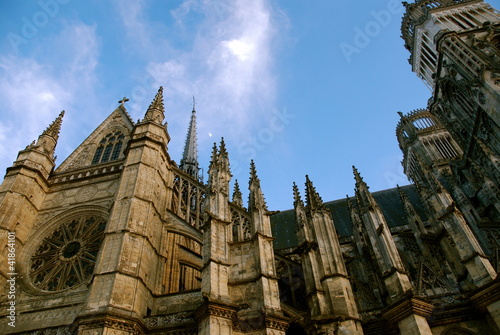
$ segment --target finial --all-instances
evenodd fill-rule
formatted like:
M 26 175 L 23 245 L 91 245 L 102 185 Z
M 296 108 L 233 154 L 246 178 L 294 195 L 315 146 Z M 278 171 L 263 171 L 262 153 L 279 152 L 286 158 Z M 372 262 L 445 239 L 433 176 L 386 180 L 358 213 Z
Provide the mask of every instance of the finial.
M 237 205 L 241 207 L 243 206 L 243 203 L 242 194 L 237 180 L 235 180 L 234 189 L 232 198 L 232 202 Z
M 158 91 L 148 109 L 145 116 L 144 120 L 153 121 L 161 124 L 163 122 L 164 118 L 163 92 L 163 88 L 164 87 L 160 86 Z
M 257 175 L 254 161 L 251 160 L 250 168 L 250 172 L 249 189 L 250 190 L 249 197 L 249 202 L 248 206 L 250 212 L 256 209 L 262 209 L 267 210 L 267 206 L 260 186 L 260 181 Z
M 228 155 L 225 144 L 224 139 L 225 138 L 221 137 L 220 147 L 219 151 L 221 155 L 227 156 Z
M 214 142 L 212 150 L 211 159 L 211 164 L 214 164 L 216 162 L 218 154 L 217 156 L 217 144 Z
M 196 104 L 195 97 L 193 94 L 193 110 L 191 111 L 195 112 L 196 110 L 195 111 Z
M 42 134 L 43 135 L 47 135 L 53 137 L 57 142 L 63 118 L 64 117 L 65 111 L 63 111 L 65 110 L 61 111 L 57 118 L 50 124 Z
M 254 160 L 252 158 L 250 165 L 250 178 L 251 182 L 252 180 L 259 181 L 256 171 Z
M 150 107 L 152 107 L 159 108 L 163 110 L 163 88 L 164 87 L 160 86 L 158 91 Z
M 306 196 L 307 206 L 312 210 L 318 209 L 319 208 L 323 206 L 323 202 L 312 183 L 307 174 L 306 176 Z
M 131 100 L 125 97 L 122 98 L 122 99 L 117 102 L 121 104 L 121 106 L 125 107 L 124 106 L 125 102 L 129 102 L 127 101 Z
M 294 207 L 296 207 L 299 205 L 303 207 L 304 205 L 302 200 L 300 194 L 298 187 L 295 182 L 293 182 L 293 186 L 294 200 Z
M 359 184 L 364 183 L 364 182 L 357 169 L 354 165 L 352 167 L 355 178 L 356 184 L 356 186 L 359 186 Z

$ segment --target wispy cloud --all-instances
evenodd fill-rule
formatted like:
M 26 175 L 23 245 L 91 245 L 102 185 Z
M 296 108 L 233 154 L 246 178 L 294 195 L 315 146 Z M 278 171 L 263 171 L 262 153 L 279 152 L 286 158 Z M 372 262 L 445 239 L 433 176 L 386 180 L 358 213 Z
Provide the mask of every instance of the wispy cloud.
M 163 52 L 158 50 L 158 45 L 167 46 L 167 41 L 156 40 L 154 45 L 150 42 L 157 32 L 158 26 L 143 21 L 146 4 L 142 2 L 122 13 L 123 24 L 129 31 L 128 36 L 135 36 L 137 46 L 143 54 L 154 54 L 146 67 L 146 72 L 153 78 L 152 82 L 163 85 L 167 96 L 176 101 L 175 106 L 183 111 L 190 107 L 179 103 L 186 103 L 191 95 L 196 95 L 198 102 L 200 140 L 204 138 L 203 134 L 211 133 L 221 136 L 238 138 L 252 131 L 252 125 L 256 125 L 275 107 L 276 87 L 273 59 L 275 41 L 278 37 L 277 31 L 282 23 L 277 20 L 272 8 L 266 0 L 246 1 L 218 0 L 220 1 L 186 0 L 169 13 L 175 22 L 175 28 L 168 27 L 170 33 L 174 28 L 179 37 L 187 36 L 181 47 L 175 48 L 170 45 Z M 158 52 L 162 54 L 163 58 L 157 59 Z M 224 126 L 231 121 L 231 128 Z M 181 128 L 184 133 L 187 124 Z
M 44 40 L 32 48 L 38 54 L 50 54 L 51 60 L 44 64 L 43 57 L 34 58 L 30 56 L 23 57 L 10 55 L 0 56 L 0 98 L 3 104 L 2 112 L 10 113 L 9 117 L 0 121 L 0 142 L 5 144 L 5 139 L 9 139 L 9 145 L 0 145 L 1 172 L 15 159 L 16 152 L 30 143 L 24 143 L 36 138 L 61 110 L 71 108 L 78 99 L 79 94 L 89 95 L 96 80 L 94 71 L 97 64 L 98 44 L 94 26 L 90 26 L 80 23 L 67 23 L 57 36 L 52 36 L 51 40 Z M 58 54 L 53 54 L 56 49 Z M 52 64 L 58 64 L 55 68 Z

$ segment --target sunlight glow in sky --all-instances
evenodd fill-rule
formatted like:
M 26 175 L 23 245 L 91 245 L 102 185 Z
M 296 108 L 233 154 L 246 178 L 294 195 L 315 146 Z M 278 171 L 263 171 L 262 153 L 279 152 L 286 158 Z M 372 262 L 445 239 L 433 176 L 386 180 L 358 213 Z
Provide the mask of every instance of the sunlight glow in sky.
M 421 80 L 413 74 L 407 61 L 409 54 L 404 48 L 399 27 L 404 7 L 396 0 L 325 1 L 271 0 L 171 0 L 90 0 L 86 1 L 66 0 L 0 1 L 0 168 L 3 172 L 15 160 L 17 153 L 38 136 L 62 110 L 66 111 L 56 153 L 60 164 L 115 108 L 124 96 L 130 99 L 125 106 L 134 120 L 142 117 L 160 85 L 164 87 L 166 118 L 170 135 L 169 154 L 176 162 L 180 162 L 192 107 L 192 96 L 196 96 L 199 160 L 206 177 L 212 144 L 224 137 L 230 157 L 233 180 L 237 179 L 244 192 L 248 181 L 250 160 L 254 159 L 270 211 L 293 208 L 292 182 L 303 185 L 307 173 L 326 202 L 353 194 L 354 183 L 351 166 L 355 164 L 373 192 L 408 183 L 400 164 L 402 158 L 395 135 L 399 111 L 406 113 L 426 106 L 430 93 Z M 490 1 L 495 8 L 500 8 L 500 0 Z

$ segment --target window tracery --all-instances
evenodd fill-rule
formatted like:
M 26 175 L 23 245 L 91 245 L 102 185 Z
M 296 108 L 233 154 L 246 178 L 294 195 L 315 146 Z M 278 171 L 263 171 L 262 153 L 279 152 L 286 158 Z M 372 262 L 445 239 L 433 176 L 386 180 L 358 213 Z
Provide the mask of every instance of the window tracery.
M 58 291 L 71 288 L 85 281 L 92 275 L 100 245 L 103 238 L 106 221 L 102 218 L 94 216 L 83 216 L 61 224 L 50 236 L 45 238 L 31 258 L 31 263 L 29 272 L 29 276 L 34 286 L 42 290 L 49 291 Z
M 116 131 L 106 135 L 99 143 L 99 145 L 96 150 L 92 162 L 92 164 L 104 163 L 109 161 L 113 161 L 118 159 L 120 155 L 124 140 L 124 135 L 120 131 Z

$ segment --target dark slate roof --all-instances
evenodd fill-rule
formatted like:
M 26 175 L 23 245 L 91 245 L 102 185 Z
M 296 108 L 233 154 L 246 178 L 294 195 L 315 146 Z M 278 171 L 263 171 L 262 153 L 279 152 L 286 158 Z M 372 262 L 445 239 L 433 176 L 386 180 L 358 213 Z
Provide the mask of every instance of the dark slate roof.
M 271 217 L 272 232 L 275 238 L 274 245 L 275 249 L 281 249 L 293 247 L 297 245 L 296 230 L 295 213 L 293 209 L 282 211 L 272 216 Z M 389 227 L 396 227 L 408 224 L 402 202 L 397 188 L 393 188 L 372 193 L 373 196 L 382 210 L 384 214 Z M 340 237 L 352 236 L 352 225 L 348 208 L 347 199 L 340 199 L 333 201 L 324 203 L 325 206 L 331 210 L 333 220 L 337 231 Z M 421 203 L 419 199 L 414 184 L 401 187 L 411 201 L 417 212 L 424 221 L 427 220 Z M 356 204 L 356 199 L 352 196 L 351 200 L 353 204 Z

